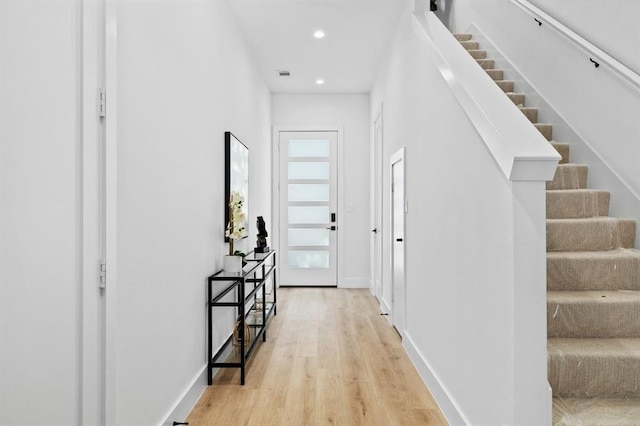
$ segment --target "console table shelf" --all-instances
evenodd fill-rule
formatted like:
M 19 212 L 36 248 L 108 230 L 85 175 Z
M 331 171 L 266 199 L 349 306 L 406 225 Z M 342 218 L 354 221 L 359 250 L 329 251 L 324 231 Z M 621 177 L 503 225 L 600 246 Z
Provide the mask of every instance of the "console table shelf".
M 266 327 L 270 317 L 277 314 L 276 258 L 274 250 L 267 253 L 251 253 L 244 258 L 247 263 L 239 273 L 231 273 L 220 271 L 208 277 L 208 298 L 209 302 L 208 313 L 208 384 L 212 385 L 214 368 L 239 368 L 241 372 L 241 385 L 245 385 L 245 373 L 247 361 L 260 337 L 266 342 Z M 220 349 L 214 355 L 212 338 L 213 326 L 212 310 L 219 307 L 235 307 L 237 314 L 237 339 L 234 345 L 234 335 L 233 330 Z M 272 285 L 273 301 L 267 301 L 266 283 L 272 276 Z M 215 282 L 223 282 L 230 283 L 223 290 L 214 295 L 213 286 Z M 245 336 L 245 326 L 250 330 L 249 336 Z M 235 295 L 228 297 L 225 302 L 221 300 L 231 294 Z M 246 309 L 250 303 L 251 307 Z

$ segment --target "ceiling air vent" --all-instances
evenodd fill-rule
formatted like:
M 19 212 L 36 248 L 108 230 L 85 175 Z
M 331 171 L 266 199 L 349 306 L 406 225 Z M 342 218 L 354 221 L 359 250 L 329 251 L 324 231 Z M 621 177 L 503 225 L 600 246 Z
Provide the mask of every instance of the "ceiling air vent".
M 290 71 L 286 70 L 278 70 L 278 75 L 281 77 L 289 77 L 290 75 Z

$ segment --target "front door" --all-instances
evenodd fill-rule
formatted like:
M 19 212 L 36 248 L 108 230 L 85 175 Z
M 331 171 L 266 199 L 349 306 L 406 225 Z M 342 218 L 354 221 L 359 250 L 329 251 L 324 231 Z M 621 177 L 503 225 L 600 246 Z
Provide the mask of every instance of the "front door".
M 283 131 L 279 133 L 280 171 L 279 187 L 280 199 L 280 268 L 281 286 L 337 286 L 337 234 L 339 230 L 337 220 L 337 131 L 298 131 L 294 132 Z

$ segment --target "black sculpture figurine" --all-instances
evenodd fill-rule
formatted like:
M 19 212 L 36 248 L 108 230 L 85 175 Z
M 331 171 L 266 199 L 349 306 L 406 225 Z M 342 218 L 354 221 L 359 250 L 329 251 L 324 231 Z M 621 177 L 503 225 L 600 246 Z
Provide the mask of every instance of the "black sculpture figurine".
M 257 246 L 254 251 L 257 253 L 266 253 L 270 251 L 269 247 L 267 246 L 267 242 L 266 238 L 268 235 L 266 228 L 265 223 L 262 216 L 258 216 L 257 221 L 258 234 L 257 235 Z

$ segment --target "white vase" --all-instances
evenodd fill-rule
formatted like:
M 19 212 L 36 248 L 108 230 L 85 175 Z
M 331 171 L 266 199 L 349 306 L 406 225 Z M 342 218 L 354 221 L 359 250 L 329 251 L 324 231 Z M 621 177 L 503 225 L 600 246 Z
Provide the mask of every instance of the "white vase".
M 224 272 L 231 273 L 238 273 L 242 271 L 242 257 L 233 255 L 225 255 L 223 261 L 223 268 Z

